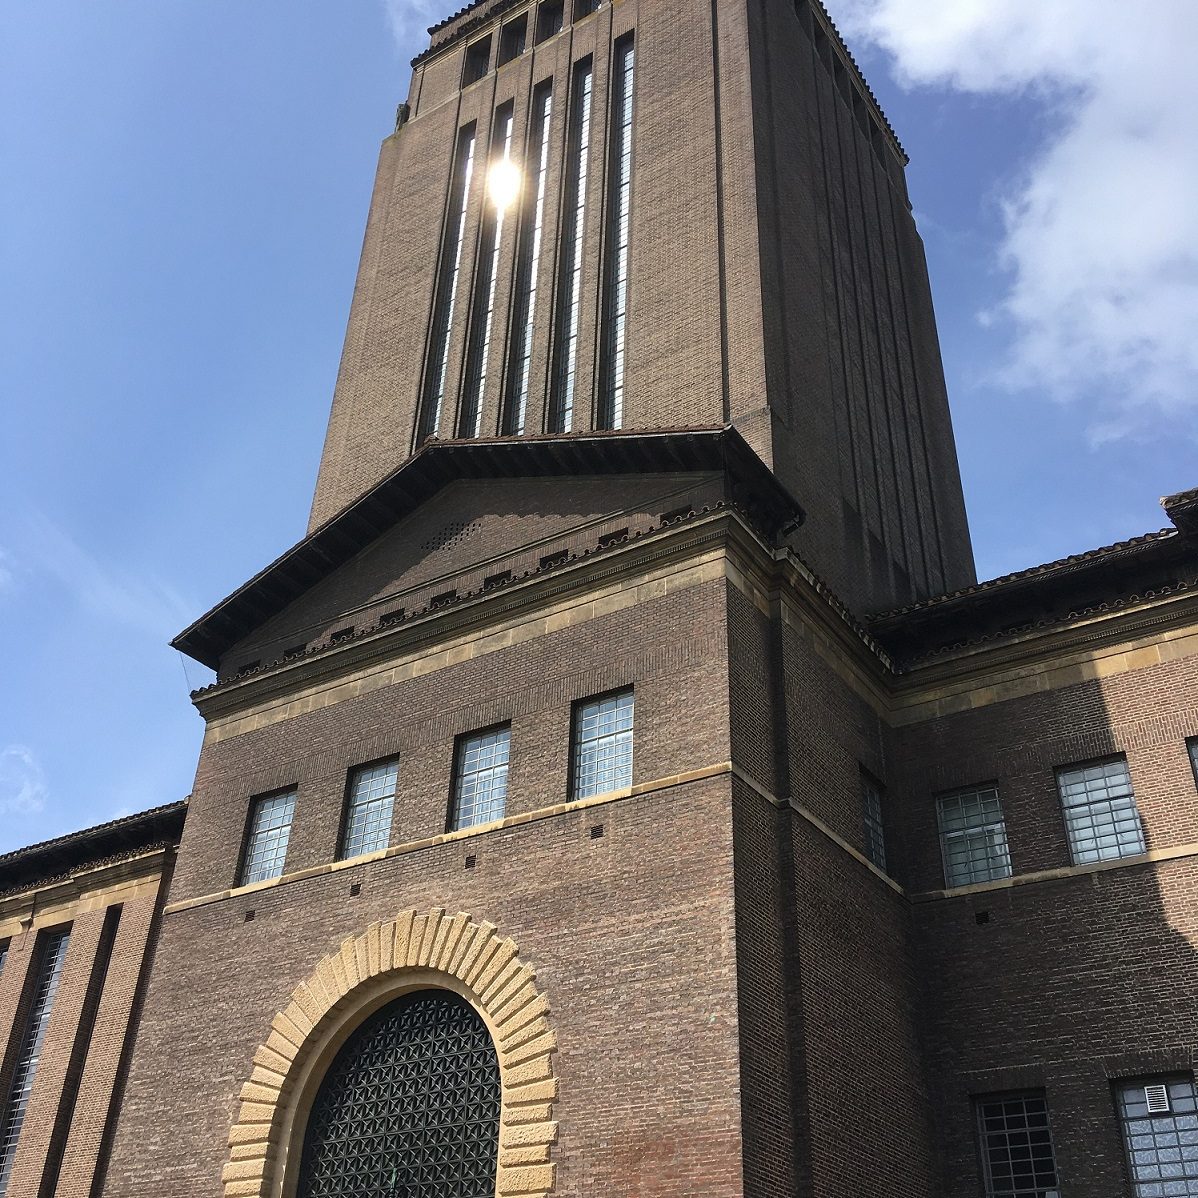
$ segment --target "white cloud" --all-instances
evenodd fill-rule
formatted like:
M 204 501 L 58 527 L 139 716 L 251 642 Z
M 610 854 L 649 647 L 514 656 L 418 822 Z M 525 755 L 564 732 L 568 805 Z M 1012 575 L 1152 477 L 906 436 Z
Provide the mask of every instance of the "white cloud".
M 24 746 L 12 744 L 0 749 L 0 816 L 14 817 L 34 814 L 43 810 L 47 796 L 47 786 L 43 771 L 31 750 Z
M 1051 130 L 1004 202 L 1005 236 L 997 257 L 1010 276 L 1006 297 L 988 319 L 1013 337 L 1002 378 L 1009 385 L 1039 389 L 1056 398 L 1086 400 L 1091 408 L 1091 436 L 1102 441 L 1137 431 L 1162 415 L 1180 419 L 1198 437 L 1198 139 L 1194 115 L 1198 110 L 1198 5 L 1189 0 L 1143 0 L 1133 8 L 1107 0 L 837 0 L 834 12 L 849 37 L 865 37 L 893 56 L 899 81 L 906 86 L 937 86 L 975 94 L 1037 93 L 1051 109 Z
M 383 0 L 384 9 L 392 32 L 402 52 L 414 56 L 426 47 L 426 29 L 465 5 L 465 0 L 453 7 L 431 0 Z

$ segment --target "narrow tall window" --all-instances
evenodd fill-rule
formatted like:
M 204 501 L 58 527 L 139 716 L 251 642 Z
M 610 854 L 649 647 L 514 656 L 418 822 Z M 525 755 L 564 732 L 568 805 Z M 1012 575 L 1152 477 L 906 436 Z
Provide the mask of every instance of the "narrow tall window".
M 1190 739 L 1187 743 L 1190 760 L 1195 777 L 1196 782 L 1198 782 L 1198 737 Z
M 502 819 L 505 814 L 510 746 L 510 726 L 504 726 L 464 737 L 459 740 L 457 750 L 455 792 L 451 829 L 458 830 Z
M 3 1107 L 0 1111 L 0 1198 L 7 1193 L 16 1155 L 16 1151 L 69 943 L 69 930 L 47 934 L 41 945 L 33 992 L 8 1093 Z
M 1054 1152 L 1047 1106 L 1043 1093 L 986 1097 L 978 1101 L 977 1108 L 984 1179 L 988 1198 L 1060 1198 Z
M 997 788 L 992 786 L 973 789 L 942 796 L 936 802 L 946 885 L 951 888 L 1007 878 L 1012 872 L 1002 808 Z
M 542 241 L 549 156 L 552 93 L 550 85 L 544 83 L 534 92 L 527 162 L 535 159 L 534 176 L 525 180 L 517 263 L 507 393 L 504 407 L 503 432 L 508 435 L 518 435 L 524 432 L 530 380 L 533 334 L 536 310 L 537 286 Z
M 505 212 L 518 196 L 519 176 L 511 157 L 513 123 L 513 106 L 509 103 L 497 110 L 487 182 L 487 194 L 481 232 L 478 273 L 475 281 L 471 331 L 458 432 L 461 437 L 479 436 L 483 401 L 491 358 L 493 324 Z
M 634 51 L 632 35 L 616 42 L 612 91 L 611 132 L 611 153 L 608 178 L 608 240 L 604 290 L 602 355 L 600 372 L 602 400 L 600 427 L 615 429 L 622 427 L 624 392 L 625 343 L 628 283 L 631 188 Z
M 554 368 L 550 400 L 550 432 L 568 432 L 573 428 L 575 395 L 577 380 L 582 294 L 583 260 L 591 121 L 592 63 L 588 58 L 576 66 L 573 80 L 566 168 L 566 191 L 563 204 L 565 214 L 561 240 L 561 271 L 558 282 L 557 315 Z
M 420 442 L 439 433 L 447 380 L 453 320 L 461 271 L 468 201 L 473 171 L 475 140 L 474 125 L 469 125 L 459 132 L 450 191 L 450 211 L 446 223 L 440 270 L 430 337 L 418 437 Z
M 1124 1134 L 1130 1174 L 1135 1198 L 1153 1198 L 1166 1195 L 1181 1198 L 1198 1195 L 1198 1098 L 1193 1077 L 1155 1078 L 1120 1084 L 1117 1089 L 1117 1103 Z
M 0 941 L 0 974 L 2 976 L 9 948 L 9 940 Z
M 398 760 L 392 759 L 355 769 L 350 776 L 343 838 L 340 857 L 348 858 L 386 848 L 389 842 L 398 775 Z
M 634 703 L 634 690 L 628 689 L 617 693 L 593 699 L 577 705 L 574 712 L 573 753 L 571 798 L 581 799 L 629 787 L 632 782 Z
M 284 871 L 289 838 L 294 812 L 296 791 L 290 791 L 257 798 L 252 803 L 248 832 L 239 884 L 244 885 L 280 877 Z
M 880 869 L 887 870 L 884 823 L 882 809 L 882 786 L 863 771 L 861 775 L 864 840 L 866 855 L 870 861 Z
M 1057 781 L 1074 864 L 1084 864 L 1136 855 L 1145 852 L 1144 836 L 1126 760 L 1121 757 L 1087 763 L 1058 772 Z

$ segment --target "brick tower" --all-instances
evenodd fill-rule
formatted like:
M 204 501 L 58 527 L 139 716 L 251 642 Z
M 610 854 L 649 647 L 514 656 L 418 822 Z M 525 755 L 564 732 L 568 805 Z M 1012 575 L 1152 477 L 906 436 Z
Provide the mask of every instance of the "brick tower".
M 0 1060 L 0 1089 L 47 1119 L 0 1117 L 0 1147 L 15 1164 L 9 1198 L 550 1198 L 914 1198 L 1198 1194 L 1195 989 L 1198 985 L 1198 492 L 1169 498 L 1170 530 L 975 586 L 924 260 L 903 186 L 904 154 L 821 7 L 799 0 L 479 0 L 434 29 L 381 160 L 308 534 L 173 642 L 218 675 L 193 697 L 206 733 L 169 887 L 108 1006 L 101 966 L 123 941 L 65 958 L 57 1023 L 48 998 L 65 924 L 119 902 L 126 859 L 104 863 L 100 891 L 54 871 L 95 866 L 95 833 L 0 866 L 1 980 L 11 1046 Z M 91 1129 L 78 1155 L 64 1139 L 81 1094 Z M 35 1079 L 44 1028 L 61 1030 Z
M 416 60 L 402 125 L 383 147 L 310 527 L 318 527 L 392 471 L 426 438 L 734 426 L 808 512 L 796 546 L 844 600 L 866 611 L 968 585 L 973 569 L 924 256 L 904 185 L 904 151 L 820 6 L 745 5 L 673 0 L 665 5 L 609 4 L 567 22 L 552 4 L 531 10 L 482 3 L 434 28 L 430 48 Z

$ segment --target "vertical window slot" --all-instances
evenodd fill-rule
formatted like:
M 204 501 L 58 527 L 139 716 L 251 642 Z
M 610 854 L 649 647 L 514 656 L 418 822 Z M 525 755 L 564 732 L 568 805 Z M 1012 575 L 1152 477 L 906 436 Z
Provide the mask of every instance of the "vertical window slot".
M 469 347 L 458 435 L 464 437 L 478 437 L 491 353 L 493 323 L 505 213 L 518 197 L 511 192 L 519 187 L 519 176 L 511 157 L 513 125 L 513 107 L 509 102 L 496 112 L 487 184 Z
M 453 318 L 461 269 L 468 201 L 473 171 L 475 140 L 475 127 L 471 124 L 460 131 L 457 144 L 450 193 L 450 212 L 446 223 L 439 278 L 430 337 L 420 421 L 418 428 L 418 443 L 439 432 L 447 378 Z
M 511 334 L 511 349 L 502 431 L 509 436 L 524 433 L 531 370 L 532 344 L 536 310 L 537 286 L 544 222 L 545 199 L 549 157 L 552 92 L 549 84 L 543 84 L 534 92 L 529 148 L 526 161 L 531 162 L 536 154 L 532 177 L 526 177 L 524 186 Z
M 567 146 L 566 187 L 561 245 L 561 271 L 558 282 L 558 317 L 555 342 L 555 359 L 550 404 L 550 432 L 568 432 L 573 428 L 580 334 L 584 244 L 591 121 L 592 63 L 587 58 L 575 67 Z
M 600 373 L 602 399 L 599 422 L 600 427 L 614 429 L 623 427 L 625 346 L 629 261 L 634 61 L 633 37 L 629 35 L 616 43 L 610 129 L 610 157 L 607 186 L 608 223 L 604 285 L 603 326 Z

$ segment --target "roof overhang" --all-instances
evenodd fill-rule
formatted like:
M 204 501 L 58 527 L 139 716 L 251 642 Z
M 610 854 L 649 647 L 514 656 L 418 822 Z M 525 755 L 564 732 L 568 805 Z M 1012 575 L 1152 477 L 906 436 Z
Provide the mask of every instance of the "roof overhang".
M 171 645 L 214 670 L 227 650 L 349 560 L 452 482 L 473 479 L 505 479 L 721 471 L 730 479 L 732 497 L 768 537 L 777 537 L 804 519 L 799 505 L 732 425 L 657 432 L 630 431 L 429 441 L 381 482 L 290 549 L 177 636 Z

